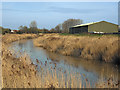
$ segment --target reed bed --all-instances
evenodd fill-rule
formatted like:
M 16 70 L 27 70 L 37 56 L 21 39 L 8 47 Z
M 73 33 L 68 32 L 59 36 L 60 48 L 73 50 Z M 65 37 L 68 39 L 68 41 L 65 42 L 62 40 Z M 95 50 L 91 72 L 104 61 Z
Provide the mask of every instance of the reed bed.
M 47 64 L 45 60 L 45 64 L 40 64 L 38 67 L 40 66 L 40 68 L 38 72 L 39 72 L 38 74 L 41 80 L 42 84 L 42 88 L 52 88 L 50 87 L 55 88 L 81 88 L 85 86 L 83 85 L 82 84 L 81 75 L 77 73 L 73 73 L 73 71 L 69 71 L 68 73 L 65 69 L 64 71 L 59 69 L 59 68 L 54 66 L 54 63 L 48 62 Z
M 37 79 L 35 71 L 36 72 L 35 66 L 30 64 L 31 60 L 27 58 L 29 57 L 27 56 L 23 56 L 19 58 L 17 58 L 14 56 L 13 55 L 11 52 L 11 51 L 5 49 L 3 50 L 2 51 L 2 77 L 3 79 L 2 84 L 3 88 L 27 88 L 34 87 L 35 89 L 35 84 L 32 82 L 34 81 L 39 84 L 38 80 Z
M 85 75 L 77 72 L 73 72 L 72 70 L 69 71 L 61 69 L 60 68 L 57 64 L 57 63 L 52 62 L 48 60 L 46 60 L 43 64 L 42 61 L 39 60 L 39 62 L 36 61 L 38 64 L 35 66 L 40 69 L 36 69 L 38 70 L 38 73 L 37 74 L 41 83 L 41 88 L 118 88 L 119 84 L 118 79 L 113 78 L 112 76 L 108 78 L 105 81 L 103 77 L 99 78 L 97 82 L 93 85 Z M 83 79 L 82 77 L 83 75 Z
M 99 37 L 97 36 L 75 36 L 71 35 L 65 36 L 57 34 L 44 34 L 46 35 L 42 35 L 34 40 L 34 45 L 40 47 L 42 47 L 50 51 L 58 53 L 69 56 L 81 57 L 82 58 L 87 59 L 102 60 L 100 61 L 111 62 L 117 64 L 119 64 L 120 63 L 119 58 L 120 56 L 118 52 L 118 39 L 119 41 L 118 37 L 115 36 L 105 35 Z
M 82 86 L 82 83 L 80 74 L 74 73 L 73 74 L 71 70 L 71 73 L 60 71 L 58 71 L 58 69 L 54 67 L 51 67 L 50 64 L 45 64 L 45 63 L 37 65 L 33 64 L 33 63 L 30 59 L 25 53 L 25 55 L 18 58 L 14 57 L 17 55 L 13 54 L 10 50 L 6 49 L 4 49 L 2 52 L 2 68 L 3 84 L 3 88 L 81 88 L 86 86 Z M 40 69 L 38 71 L 38 65 Z M 66 75 L 67 73 L 67 77 Z
M 16 55 L 11 52 L 8 48 L 8 46 L 9 46 L 11 42 L 23 39 L 31 39 L 37 37 L 37 35 L 33 34 L 6 34 L 7 35 L 2 35 L 1 37 L 2 41 L 1 46 L 2 46 L 1 51 L 2 52 L 0 52 L 2 56 L 1 55 L 2 64 L 1 62 L 2 66 L 2 87 L 5 88 L 25 88 L 29 87 L 28 88 L 32 87 L 34 88 L 36 87 L 36 83 L 38 83 L 37 86 L 39 83 L 39 82 L 36 76 L 36 72 L 35 65 L 31 65 L 31 61 L 29 57 L 25 53 L 24 56 L 17 58 L 16 59 Z M 37 82 L 35 83 L 32 82 L 35 81 Z
M 56 65 L 54 62 L 54 68 L 53 65 L 51 67 L 50 61 L 49 63 L 46 59 L 45 63 L 41 63 L 40 60 L 36 60 L 37 65 L 36 65 L 31 61 L 30 57 L 26 54 L 20 57 L 15 57 L 17 56 L 8 49 L 8 44 L 14 41 L 24 39 L 33 38 L 37 36 L 35 35 L 26 35 L 26 37 L 24 37 L 25 35 L 18 35 L 12 34 L 14 35 L 4 36 L 3 34 L 2 39 L 3 37 L 2 50 L 1 52 L 2 56 L 2 87 L 5 88 L 87 88 L 93 87 L 89 84 L 91 83 L 87 80 L 86 79 L 86 84 L 83 84 L 82 80 L 81 79 L 81 75 L 77 73 L 73 73 L 71 70 L 70 72 L 58 70 L 59 67 L 56 67 Z M 49 37 L 49 35 L 44 36 L 47 37 Z M 100 84 L 98 84 L 97 86 L 98 88 Z M 39 68 L 41 69 L 38 69 Z
M 108 78 L 106 81 L 102 79 L 99 79 L 97 83 L 96 84 L 96 88 L 119 88 L 119 84 L 120 82 L 119 81 L 114 79 L 111 77 L 112 78 Z
M 2 43 L 7 43 L 5 44 L 9 43 L 20 40 L 27 39 L 32 39 L 38 37 L 38 35 L 34 34 L 4 34 L 6 35 L 2 35 Z
M 11 34 L 7 34 L 2 36 L 2 52 L 1 50 L 2 56 L 2 87 L 5 88 L 59 88 L 64 87 L 62 88 L 69 87 L 76 87 L 80 88 L 81 86 L 81 81 L 79 81 L 80 86 L 73 86 L 77 84 L 75 75 L 69 74 L 69 78 L 70 76 L 72 79 L 72 83 L 70 84 L 68 76 L 67 78 L 68 78 L 67 82 L 66 82 L 64 73 L 60 72 L 59 71 L 59 77 L 57 72 L 57 73 L 56 69 L 51 69 L 51 73 L 48 68 L 44 68 L 48 66 L 46 66 L 42 67 L 42 65 L 40 65 L 43 70 L 39 72 L 37 69 L 37 65 L 33 64 L 33 63 L 28 55 L 24 53 L 24 55 L 22 54 L 24 56 L 17 57 L 16 56 L 17 53 L 14 53 L 14 51 L 8 49 L 8 46 L 11 42 L 23 39 L 28 39 L 36 37 L 36 35 L 27 35 L 21 34 L 23 35 Z

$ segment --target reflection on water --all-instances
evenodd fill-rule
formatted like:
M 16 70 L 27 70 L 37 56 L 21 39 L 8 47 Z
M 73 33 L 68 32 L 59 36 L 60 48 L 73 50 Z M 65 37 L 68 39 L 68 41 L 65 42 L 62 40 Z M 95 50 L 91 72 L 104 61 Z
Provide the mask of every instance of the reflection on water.
M 65 56 L 51 52 L 48 51 L 44 49 L 39 47 L 35 47 L 32 40 L 23 40 L 19 41 L 12 43 L 11 47 L 10 48 L 10 49 L 14 49 L 15 53 L 22 52 L 22 53 L 24 52 L 28 54 L 32 60 L 34 64 L 37 64 L 36 59 L 37 59 L 43 63 L 45 63 L 46 60 L 49 60 L 49 62 L 56 63 L 56 64 L 58 67 L 63 69 L 63 71 L 65 70 L 75 72 L 79 73 L 85 76 L 91 83 L 92 84 L 96 83 L 99 78 L 103 78 L 105 79 L 109 77 L 113 77 L 116 81 L 118 78 L 118 70 L 116 66 L 111 64 L 106 63 L 95 60 L 86 60 L 82 59 L 69 56 Z M 19 57 L 19 54 L 18 55 Z

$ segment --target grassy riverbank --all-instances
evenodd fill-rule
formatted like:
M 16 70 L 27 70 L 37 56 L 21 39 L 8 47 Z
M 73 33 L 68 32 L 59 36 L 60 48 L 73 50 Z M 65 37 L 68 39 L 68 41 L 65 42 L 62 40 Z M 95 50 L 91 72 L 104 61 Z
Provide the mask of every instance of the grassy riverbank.
M 120 56 L 118 54 L 118 37 L 113 35 L 104 35 L 98 36 L 96 35 L 91 37 L 91 36 L 84 35 L 80 36 L 68 35 L 50 34 L 45 34 L 47 35 L 42 35 L 38 38 L 34 40 L 34 45 L 40 47 L 42 47 L 50 51 L 58 53 L 65 55 L 79 57 L 87 59 L 92 59 L 99 60 L 107 62 L 111 62 L 116 64 L 120 63 L 119 58 Z
M 41 64 L 41 70 L 38 74 L 37 67 L 37 65 L 33 64 L 33 63 L 29 57 L 25 54 L 22 56 L 18 58 L 14 57 L 17 56 L 11 52 L 8 48 L 8 47 L 10 44 L 12 42 L 24 39 L 31 39 L 37 37 L 37 35 L 29 34 L 7 34 L 2 36 L 2 52 L 1 50 L 2 56 L 2 87 L 5 88 L 52 88 L 69 87 L 76 87 L 81 88 L 82 86 L 81 77 L 77 78 L 75 77 L 78 77 L 78 74 L 74 74 L 73 76 L 72 71 L 68 76 L 68 81 L 65 80 L 64 72 L 59 72 L 59 75 L 61 75 L 61 77 L 58 77 L 55 68 L 51 68 L 52 72 L 52 73 L 48 70 L 47 66 L 46 66 L 43 64 Z M 70 77 L 73 78 L 71 82 L 71 84 L 69 81 Z M 77 82 L 74 82 L 78 79 L 79 84 L 77 87 Z M 66 82 L 68 83 L 67 85 L 65 84 Z
M 8 45 L 12 42 L 23 39 L 28 39 L 32 38 L 30 39 L 37 37 L 37 35 L 33 34 L 20 34 L 22 35 L 16 34 L 5 34 L 7 35 L 2 35 L 2 58 L 1 56 L 2 60 L 2 87 L 5 88 L 20 88 L 31 87 L 35 87 L 39 84 L 39 80 L 37 80 L 36 73 L 35 65 L 32 65 L 29 56 L 23 56 L 19 58 L 16 58 L 8 48 Z M 34 80 L 35 82 L 35 83 L 33 82 Z M 38 83 L 37 85 L 35 84 Z
M 50 66 L 51 62 L 44 61 L 46 62 L 42 64 L 39 60 L 39 62 L 37 62 L 40 66 L 41 70 L 39 71 L 37 71 L 37 65 L 34 65 L 30 58 L 30 57 L 25 54 L 23 54 L 25 55 L 18 58 L 15 57 L 16 55 L 12 53 L 13 52 L 8 49 L 8 45 L 10 45 L 10 43 L 15 41 L 25 39 L 30 39 L 38 37 L 36 36 L 38 35 L 28 34 L 7 34 L 2 36 L 2 52 L 1 50 L 2 56 L 2 82 L 3 88 L 62 88 L 69 87 L 73 88 L 77 87 L 78 88 L 91 87 L 90 83 L 85 77 L 86 82 L 86 86 L 82 85 L 83 83 L 81 79 L 81 75 L 77 73 L 73 73 L 72 70 L 69 74 L 67 71 L 61 71 L 59 68 L 59 71 L 57 70 L 56 65 L 55 63 L 53 68 Z M 108 86 L 103 83 L 103 85 L 100 81 L 100 85 L 98 81 L 98 84 L 94 87 L 117 87 L 119 86 L 114 84 L 117 82 L 113 83 L 112 81 L 109 82 L 113 84 L 111 84 Z M 44 36 L 42 35 L 37 39 L 35 41 L 41 38 L 42 36 L 42 39 L 46 37 L 51 38 L 52 34 L 50 35 L 45 34 Z M 47 67 L 51 67 L 51 71 L 51 72 L 47 69 L 49 68 Z M 67 72 L 67 81 L 65 77 L 65 76 Z M 57 37 L 52 37 L 54 41 L 54 38 L 59 38 Z M 57 35 L 55 34 L 55 36 L 59 36 Z M 72 79 L 72 81 L 69 80 Z
M 38 35 L 34 34 L 4 34 L 6 35 L 2 35 L 2 43 L 6 43 L 5 44 L 9 43 L 20 40 L 27 39 L 32 39 L 38 37 Z

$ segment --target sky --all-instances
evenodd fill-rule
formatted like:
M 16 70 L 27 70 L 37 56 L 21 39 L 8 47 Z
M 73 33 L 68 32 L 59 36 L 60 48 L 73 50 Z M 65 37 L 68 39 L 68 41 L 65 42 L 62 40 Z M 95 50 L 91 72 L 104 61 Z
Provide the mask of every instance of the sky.
M 18 29 L 19 26 L 24 25 L 28 27 L 31 22 L 32 21 L 36 21 L 37 23 L 38 28 L 45 28 L 49 29 L 53 28 L 57 25 L 63 23 L 65 20 L 70 19 L 79 19 L 83 20 L 83 23 L 87 23 L 99 21 L 107 21 L 113 23 L 118 24 L 118 2 L 2 2 L 2 25 L 4 28 L 17 29 Z

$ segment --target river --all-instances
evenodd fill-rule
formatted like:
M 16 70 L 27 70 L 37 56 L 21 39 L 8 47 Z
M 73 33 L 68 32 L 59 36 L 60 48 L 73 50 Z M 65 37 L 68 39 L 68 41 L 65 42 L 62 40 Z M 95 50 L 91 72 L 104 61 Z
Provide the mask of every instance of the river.
M 64 72 L 65 70 L 70 72 L 72 71 L 74 73 L 80 73 L 81 75 L 81 77 L 84 83 L 84 79 L 87 78 L 93 88 L 95 84 L 95 83 L 99 81 L 97 80 L 105 80 L 109 78 L 110 77 L 115 78 L 113 79 L 118 80 L 118 70 L 116 66 L 111 64 L 102 62 L 97 60 L 86 60 L 79 58 L 68 56 L 64 56 L 56 53 L 50 52 L 40 47 L 35 47 L 33 44 L 33 40 L 31 39 L 29 40 L 22 40 L 11 43 L 13 44 L 10 46 L 10 50 L 14 50 L 14 54 L 18 55 L 15 57 L 20 57 L 22 55 L 26 53 L 26 54 L 30 56 L 31 59 L 34 64 L 38 65 L 38 72 L 40 68 L 39 69 L 40 64 L 37 63 L 36 60 L 37 59 L 44 64 L 45 62 L 46 61 L 54 63 L 56 63 L 57 67 L 57 68 L 61 68 Z M 51 65 L 54 66 L 54 64 Z

